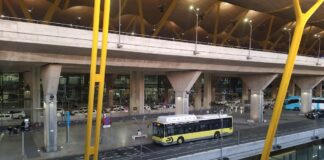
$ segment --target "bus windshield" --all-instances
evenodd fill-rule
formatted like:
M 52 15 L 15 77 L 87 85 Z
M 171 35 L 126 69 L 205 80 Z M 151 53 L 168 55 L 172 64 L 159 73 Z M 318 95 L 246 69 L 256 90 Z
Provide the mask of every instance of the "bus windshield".
M 160 138 L 164 137 L 164 125 L 162 124 L 157 123 L 153 123 L 153 136 L 160 137 Z

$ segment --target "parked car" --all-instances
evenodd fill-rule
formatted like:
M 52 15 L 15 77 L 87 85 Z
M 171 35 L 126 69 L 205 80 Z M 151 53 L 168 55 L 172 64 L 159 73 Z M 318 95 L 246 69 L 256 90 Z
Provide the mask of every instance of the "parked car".
M 113 107 L 111 112 L 128 112 L 128 109 L 127 108 L 120 105 L 114 105 L 114 107 Z
M 0 120 L 11 120 L 12 119 L 12 115 L 10 114 L 0 113 Z
M 324 116 L 324 110 L 313 110 L 309 112 L 304 115 L 309 119 L 316 119 L 323 118 Z
M 87 107 L 84 107 L 80 108 L 76 110 L 72 110 L 71 113 L 72 115 L 79 114 L 83 114 L 87 113 L 87 109 L 88 111 Z
M 57 116 L 64 116 L 65 112 L 63 108 L 57 108 Z
M 20 110 L 12 110 L 7 112 L 9 113 L 7 114 L 11 114 L 13 120 L 14 119 L 21 119 L 26 117 L 26 115 L 24 111 Z
M 147 111 L 150 111 L 151 109 L 152 108 L 148 105 L 144 105 L 144 109 Z

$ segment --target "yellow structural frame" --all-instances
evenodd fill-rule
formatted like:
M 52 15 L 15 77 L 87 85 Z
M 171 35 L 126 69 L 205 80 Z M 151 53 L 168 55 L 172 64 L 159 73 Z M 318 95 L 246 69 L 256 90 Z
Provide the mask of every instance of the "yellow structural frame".
M 102 34 L 102 43 L 99 67 L 99 73 L 96 72 L 97 68 L 98 44 L 98 40 L 100 17 L 100 6 L 101 0 L 95 0 L 94 3 L 93 29 L 93 37 L 91 59 L 90 75 L 89 94 L 88 104 L 87 125 L 86 134 L 85 151 L 84 156 L 85 154 L 85 160 L 89 160 L 93 154 L 93 160 L 98 160 L 99 143 L 101 122 L 102 112 L 102 106 L 104 86 L 105 75 L 107 55 L 108 35 L 109 24 L 110 12 L 110 0 L 104 0 L 104 10 Z M 97 83 L 99 86 L 97 96 L 98 96 L 97 103 L 96 123 L 95 128 L 94 146 L 91 146 L 92 124 L 94 100 L 95 92 L 95 87 Z
M 305 13 L 302 11 L 299 0 L 293 0 L 296 19 L 296 26 L 295 28 L 293 37 L 288 56 L 284 70 L 279 89 L 274 108 L 272 117 L 269 126 L 264 146 L 261 158 L 261 160 L 268 160 L 269 158 L 273 142 L 276 132 L 280 117 L 281 116 L 282 108 L 285 98 L 291 77 L 298 51 L 303 32 L 304 29 L 306 24 L 309 19 L 320 6 L 322 3 L 323 5 L 324 0 L 317 0 L 315 4 Z

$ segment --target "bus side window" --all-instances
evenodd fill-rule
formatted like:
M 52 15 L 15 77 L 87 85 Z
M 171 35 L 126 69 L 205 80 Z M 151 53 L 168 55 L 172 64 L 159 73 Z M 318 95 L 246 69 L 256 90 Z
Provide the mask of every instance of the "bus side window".
M 223 128 L 228 128 L 232 127 L 232 119 L 230 118 L 226 118 L 224 119 L 223 120 Z
M 324 103 L 324 100 L 319 100 L 320 102 L 318 103 Z
M 170 136 L 174 135 L 174 126 L 167 126 L 166 129 L 166 136 Z
M 206 125 L 206 121 L 202 121 L 200 124 L 200 131 L 203 131 L 208 130 L 208 126 Z
M 178 125 L 174 127 L 174 134 L 183 134 L 183 127 L 182 127 L 179 125 Z

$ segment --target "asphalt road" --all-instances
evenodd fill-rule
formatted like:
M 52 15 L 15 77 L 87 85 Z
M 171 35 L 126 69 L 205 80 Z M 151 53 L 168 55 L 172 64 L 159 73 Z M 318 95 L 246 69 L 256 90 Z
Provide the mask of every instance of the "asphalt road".
M 193 142 L 186 143 L 181 145 L 166 146 L 162 146 L 154 143 L 150 144 L 143 145 L 143 151 L 141 156 L 141 147 L 137 146 L 122 148 L 115 149 L 102 152 L 99 153 L 99 159 L 103 160 L 107 159 L 116 160 L 141 160 L 139 159 L 148 160 L 162 160 L 181 156 L 219 148 L 222 146 L 228 146 L 235 145 L 239 143 L 245 143 L 254 141 L 264 139 L 267 131 L 267 126 L 258 126 L 256 127 L 248 128 L 235 131 L 233 135 L 229 136 L 223 138 L 223 142 L 221 144 L 221 140 L 213 139 L 204 140 Z M 298 132 L 305 131 L 321 127 L 324 127 L 324 119 L 320 120 L 312 120 L 302 119 L 297 121 L 280 124 L 278 129 L 277 136 L 285 135 Z M 84 155 L 79 155 L 77 156 L 72 156 L 61 158 L 59 160 L 82 160 Z M 238 133 L 239 131 L 240 138 L 238 138 Z

